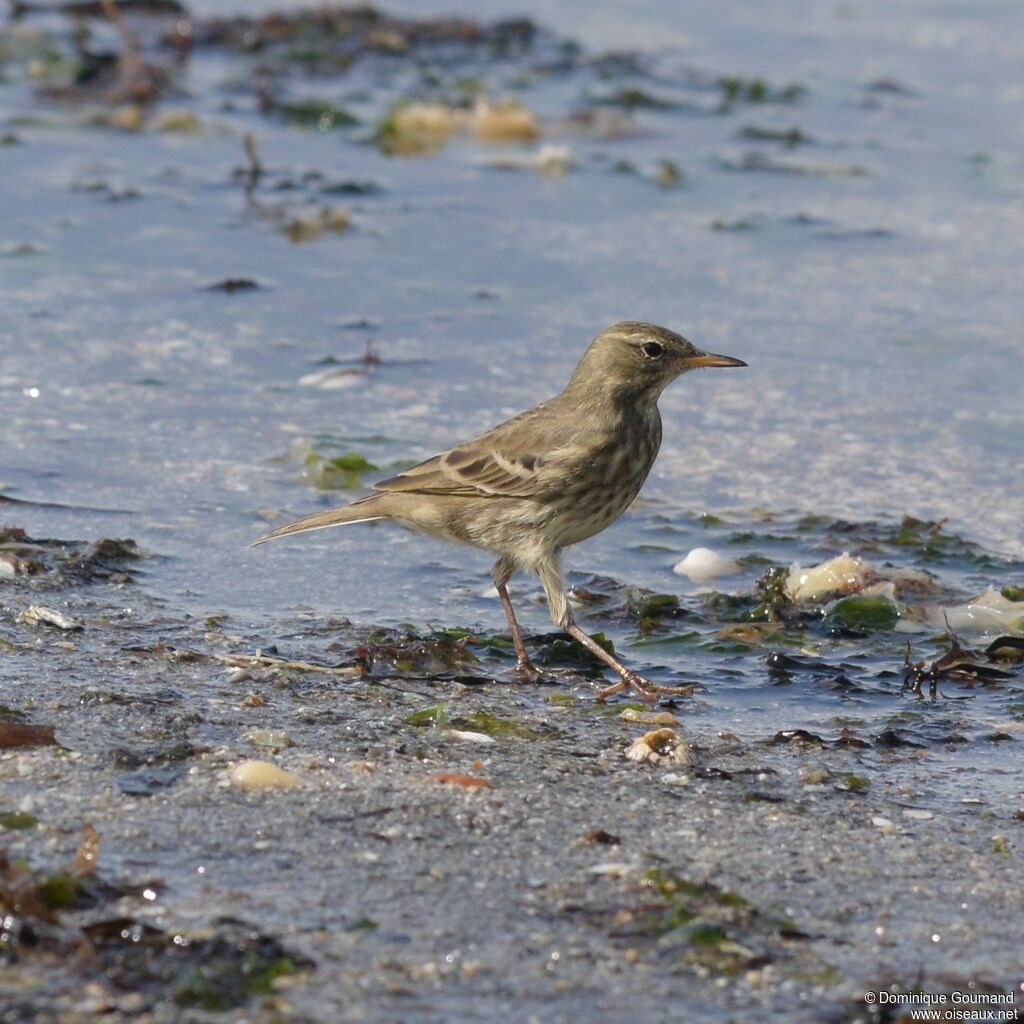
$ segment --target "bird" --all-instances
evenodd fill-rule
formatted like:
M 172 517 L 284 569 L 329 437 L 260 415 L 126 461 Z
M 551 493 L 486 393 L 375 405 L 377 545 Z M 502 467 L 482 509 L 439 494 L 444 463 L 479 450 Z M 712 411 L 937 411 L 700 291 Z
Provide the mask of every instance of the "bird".
M 476 546 L 497 555 L 491 575 L 506 616 L 516 654 L 516 672 L 530 680 L 543 678 L 529 656 L 506 586 L 516 571 L 537 574 L 543 587 L 552 621 L 616 673 L 619 681 L 598 691 L 601 700 L 629 688 L 651 704 L 666 694 L 690 692 L 687 687 L 660 685 L 633 671 L 595 641 L 576 622 L 568 601 L 562 562 L 562 550 L 598 534 L 617 520 L 636 498 L 655 461 L 663 437 L 658 401 L 665 388 L 682 374 L 702 367 L 746 367 L 743 360 L 702 351 L 673 330 L 642 321 L 619 321 L 603 331 L 588 346 L 565 389 L 556 396 L 373 487 L 376 493 L 336 508 L 313 513 L 267 533 L 253 544 L 338 525 L 387 520 L 440 539 Z

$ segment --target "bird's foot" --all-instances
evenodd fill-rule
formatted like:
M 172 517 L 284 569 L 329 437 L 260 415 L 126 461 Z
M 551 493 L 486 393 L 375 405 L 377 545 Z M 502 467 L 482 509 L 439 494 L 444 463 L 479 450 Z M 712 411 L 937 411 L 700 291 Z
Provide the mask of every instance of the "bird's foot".
M 524 682 L 529 683 L 540 683 L 546 680 L 545 674 L 527 657 L 519 657 L 517 661 L 514 671 L 517 677 Z
M 695 687 L 686 685 L 674 686 L 667 686 L 656 683 L 632 671 L 627 671 L 617 683 L 597 691 L 596 695 L 599 700 L 603 700 L 628 688 L 633 690 L 645 701 L 652 704 L 657 702 L 662 695 L 675 695 L 688 696 L 693 694 Z

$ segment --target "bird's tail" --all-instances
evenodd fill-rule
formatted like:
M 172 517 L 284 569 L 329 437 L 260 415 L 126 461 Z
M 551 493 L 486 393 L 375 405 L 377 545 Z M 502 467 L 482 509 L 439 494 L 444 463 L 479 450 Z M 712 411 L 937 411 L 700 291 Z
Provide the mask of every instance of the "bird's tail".
M 312 514 L 278 528 L 255 541 L 251 546 L 255 546 L 277 538 L 339 525 L 387 518 L 388 514 L 382 507 L 384 495 L 373 495 L 343 506 Z

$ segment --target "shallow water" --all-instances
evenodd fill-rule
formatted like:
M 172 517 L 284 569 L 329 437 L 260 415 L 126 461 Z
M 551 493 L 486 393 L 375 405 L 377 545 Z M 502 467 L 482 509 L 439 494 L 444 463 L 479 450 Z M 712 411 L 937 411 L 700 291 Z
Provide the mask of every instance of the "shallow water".
M 138 516 L 102 519 L 102 532 L 132 535 L 167 559 L 152 570 L 150 586 L 196 607 L 257 613 L 309 604 L 363 617 L 422 620 L 426 612 L 498 624 L 500 612 L 454 585 L 485 586 L 483 557 L 384 531 L 335 532 L 249 553 L 261 509 L 299 514 L 326 500 L 301 487 L 295 467 L 274 462 L 297 438 L 324 435 L 382 465 L 428 455 L 559 389 L 590 336 L 616 317 L 646 318 L 679 328 L 704 347 L 745 357 L 749 372 L 688 376 L 664 397 L 665 448 L 644 494 L 676 509 L 805 511 L 864 519 L 906 514 L 951 520 L 950 528 L 1011 554 L 1022 548 L 1019 438 L 1024 430 L 1016 305 L 1021 167 L 1012 142 L 1022 105 L 1011 32 L 1019 7 L 930 6 L 814 15 L 794 3 L 751 38 L 752 11 L 626 14 L 587 26 L 590 47 L 643 46 L 650 73 L 600 80 L 588 67 L 550 79 L 535 76 L 516 94 L 548 120 L 550 135 L 570 148 L 578 169 L 558 180 L 486 167 L 504 148 L 460 140 L 428 159 L 391 159 L 339 132 L 300 131 L 248 113 L 252 98 L 222 88 L 246 63 L 199 50 L 183 82 L 194 93 L 171 104 L 198 112 L 209 133 L 200 138 L 55 127 L 15 127 L 24 144 L 3 150 L 9 206 L 4 242 L 32 241 L 42 252 L 4 260 L 6 455 L 0 483 L 11 496 L 133 510 Z M 244 162 L 237 132 L 254 130 L 269 174 L 378 181 L 382 195 L 346 201 L 356 227 L 347 233 L 293 246 L 250 216 L 230 171 Z M 637 110 L 633 139 L 583 140 L 549 125 L 594 97 L 634 85 L 660 97 L 714 108 L 717 75 L 762 76 L 775 88 L 794 82 L 808 91 L 797 104 L 741 104 L 724 116 Z M 345 98 L 370 123 L 397 93 L 416 91 L 400 64 L 368 60 L 345 79 L 286 82 L 291 93 Z M 569 564 L 664 589 L 674 552 L 652 566 L 629 552 L 645 520 L 641 511 L 570 556 Z M 323 357 L 357 358 L 371 336 L 386 363 L 344 391 L 298 385 Z M 34 102 L 16 79 L 2 94 L 9 125 L 26 113 L 65 125 L 75 112 Z M 816 143 L 792 148 L 737 139 L 745 126 L 799 130 Z M 100 523 L 34 512 L 29 532 L 93 533 Z M 824 175 L 722 170 L 748 153 Z M 266 291 L 225 295 L 200 286 L 228 276 L 256 278 Z M 676 162 L 686 179 L 680 188 L 660 189 L 649 178 L 662 158 Z M 558 4 L 551 20 L 565 31 L 579 12 Z M 506 93 L 510 70 L 498 67 L 492 92 Z M 673 544 L 681 556 L 694 538 L 680 535 Z M 627 159 L 641 174 L 610 172 Z M 103 184 L 132 197 L 112 202 Z
M 495 159 L 537 150 L 457 138 L 429 157 L 388 157 L 366 140 L 396 99 L 425 91 L 413 60 L 369 56 L 344 77 L 282 76 L 282 95 L 338 100 L 364 122 L 353 131 L 309 131 L 257 113 L 249 58 L 197 48 L 168 107 L 197 113 L 200 135 L 84 128 L 80 109 L 37 99 L 16 60 L 0 87 L 0 129 L 21 141 L 0 149 L 5 197 L 0 297 L 5 313 L 0 384 L 4 421 L 0 494 L 76 507 L 0 506 L 0 517 L 37 537 L 132 537 L 150 553 L 135 584 L 115 594 L 142 639 L 197 644 L 191 625 L 220 614 L 254 649 L 274 642 L 291 657 L 331 660 L 325 619 L 351 620 L 356 633 L 378 624 L 502 631 L 504 619 L 489 591 L 488 557 L 385 527 L 355 527 L 248 550 L 268 525 L 356 496 L 359 488 L 323 493 L 303 482 L 304 443 L 329 456 L 356 451 L 388 475 L 559 390 L 591 336 L 614 319 L 649 319 L 680 330 L 700 346 L 746 359 L 749 370 L 688 375 L 664 396 L 665 446 L 641 501 L 612 529 L 566 555 L 580 585 L 593 573 L 678 597 L 690 617 L 642 638 L 631 621 L 583 609 L 586 625 L 607 631 L 625 657 L 657 678 L 703 684 L 683 706 L 685 728 L 704 740 L 729 731 L 753 743 L 799 727 L 834 741 L 844 726 L 870 741 L 896 727 L 927 746 L 931 781 L 914 799 L 938 810 L 981 799 L 1002 822 L 1018 805 L 1024 777 L 992 735 L 1021 724 L 1020 676 L 990 686 L 945 679 L 934 702 L 902 691 L 904 633 L 842 634 L 813 621 L 780 640 L 729 648 L 715 638 L 729 617 L 706 612 L 702 592 L 750 592 L 766 566 L 756 561 L 713 587 L 690 584 L 671 569 L 695 545 L 784 565 L 815 563 L 847 549 L 873 563 L 932 571 L 943 604 L 957 604 L 990 586 L 1024 585 L 1020 440 L 1024 433 L 1019 312 L 1024 32 L 1018 3 L 777 4 L 768 23 L 759 4 L 632 5 L 596 19 L 577 1 L 534 5 L 547 29 L 533 53 L 499 63 L 466 55 L 426 60 L 447 89 L 458 77 L 479 77 L 494 96 L 515 95 L 542 118 L 545 143 L 568 147 L 575 168 L 561 177 L 491 167 Z M 638 89 L 671 107 L 634 110 L 623 138 L 595 138 L 562 121 L 623 89 Z M 265 216 L 281 203 L 344 205 L 353 227 L 294 245 Z M 948 522 L 942 530 L 980 543 L 938 559 L 883 541 L 904 515 Z M 720 76 L 804 89 L 797 102 L 738 102 L 720 111 Z M 545 69 L 565 37 L 580 39 L 589 55 L 635 47 L 640 59 Z M 244 132 L 254 132 L 264 169 L 255 215 L 237 178 Z M 533 580 L 514 586 L 530 632 L 551 630 Z M 911 635 L 915 658 L 937 658 L 948 642 L 927 629 Z M 358 372 L 330 389 L 302 380 L 334 364 Z M 884 777 L 891 754 L 872 747 L 856 771 Z M 225 278 L 252 278 L 264 288 L 227 294 L 204 287 Z M 371 195 L 330 195 L 321 184 L 374 181 Z M 748 128 L 799 133 L 800 144 L 750 139 Z M 466 15 L 507 16 L 502 3 L 462 4 Z M 682 182 L 665 188 L 655 180 L 663 160 L 678 166 Z M 788 653 L 804 666 L 774 672 L 768 652 Z M 551 695 L 545 690 L 516 698 L 539 709 Z M 371 338 L 381 365 L 360 363 Z M 981 649 L 992 635 L 963 637 Z

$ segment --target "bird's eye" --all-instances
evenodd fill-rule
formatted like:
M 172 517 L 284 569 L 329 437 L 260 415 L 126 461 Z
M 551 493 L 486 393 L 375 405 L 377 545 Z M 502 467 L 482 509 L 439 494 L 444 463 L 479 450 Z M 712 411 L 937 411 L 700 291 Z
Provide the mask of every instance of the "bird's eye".
M 642 350 L 647 357 L 653 359 L 659 358 L 664 352 L 664 348 L 660 343 L 654 342 L 649 342 L 642 345 Z

